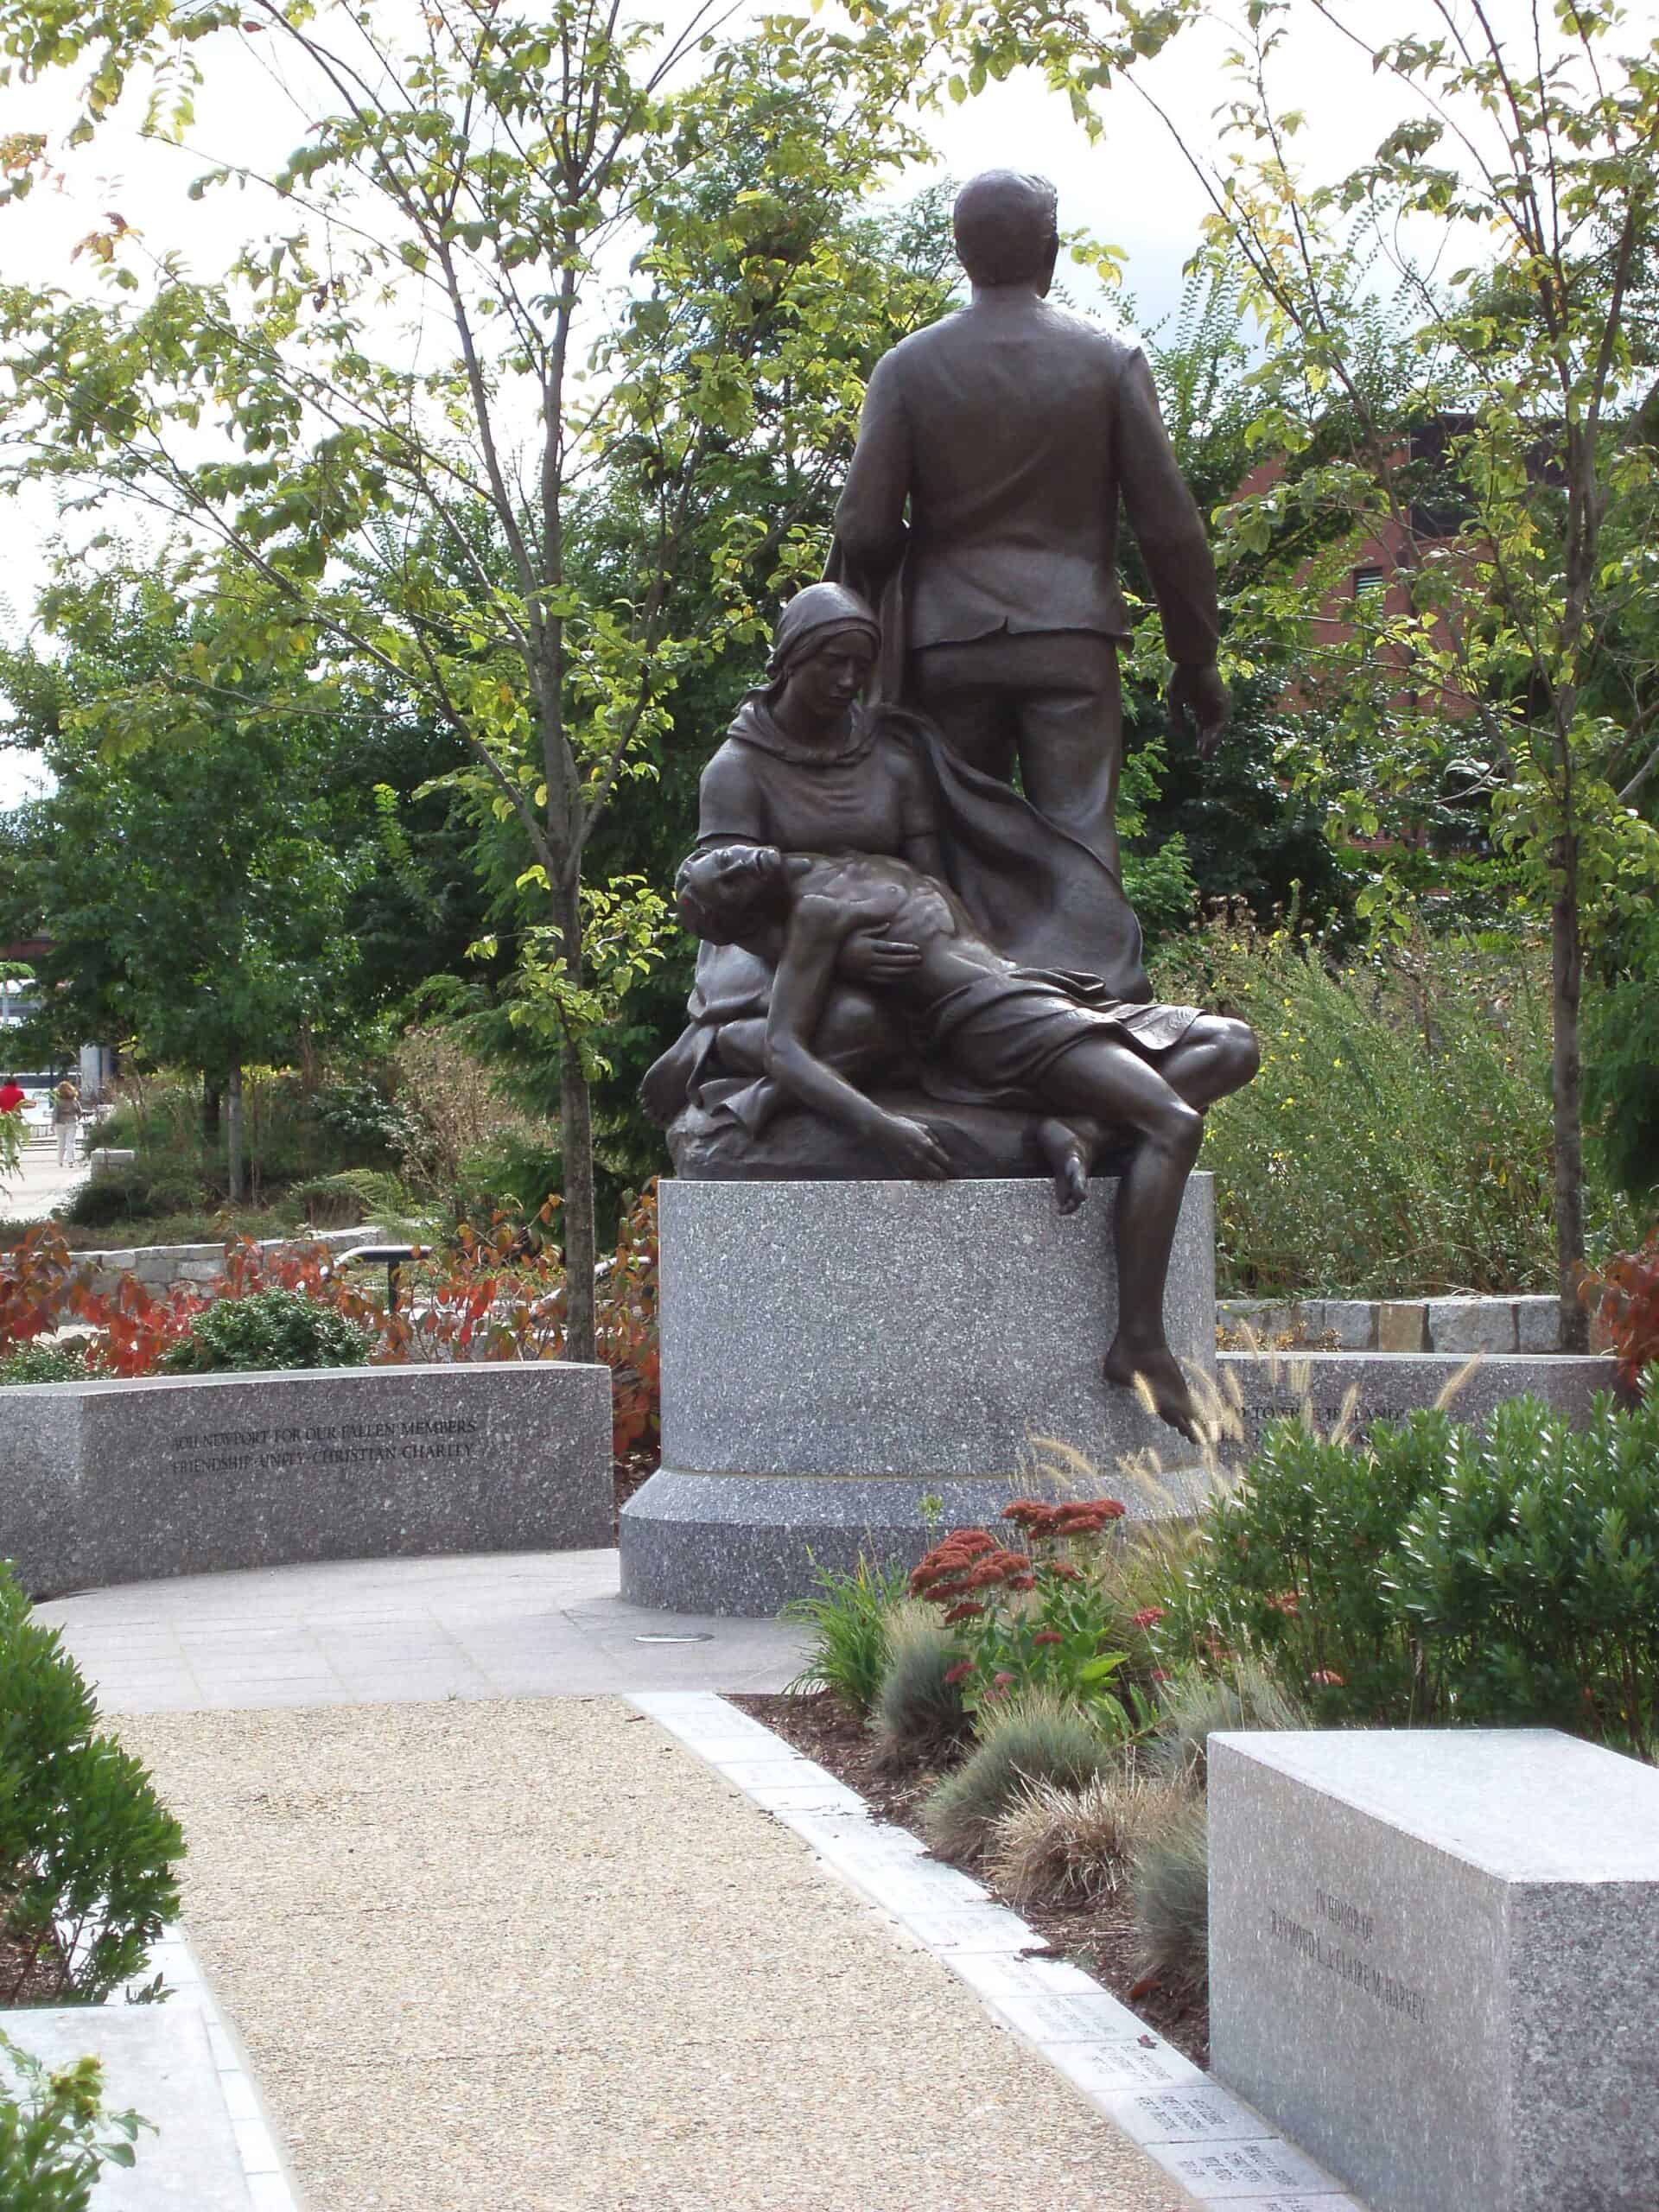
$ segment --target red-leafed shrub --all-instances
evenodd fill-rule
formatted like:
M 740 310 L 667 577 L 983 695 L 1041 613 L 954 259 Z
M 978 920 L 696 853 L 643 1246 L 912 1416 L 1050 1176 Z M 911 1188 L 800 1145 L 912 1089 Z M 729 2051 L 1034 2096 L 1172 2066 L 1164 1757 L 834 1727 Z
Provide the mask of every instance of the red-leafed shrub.
M 1619 1381 L 1630 1392 L 1641 1390 L 1645 1372 L 1659 1362 L 1659 1224 L 1656 1224 L 1639 1250 L 1614 1257 L 1601 1272 L 1587 1274 L 1580 1289 L 1580 1300 L 1602 1325 L 1615 1351 Z
M 93 1358 L 100 1372 L 127 1378 L 153 1375 L 210 1305 L 273 1289 L 297 1292 L 373 1332 L 370 1360 L 378 1364 L 449 1360 L 509 1361 L 556 1359 L 564 1354 L 567 1290 L 562 1265 L 513 1219 L 499 1215 L 484 1232 L 463 1224 L 453 1246 L 422 1250 L 404 1268 L 398 1311 L 387 1313 L 363 1279 L 338 1271 L 327 1246 L 307 1242 L 268 1248 L 245 1239 L 226 1245 L 223 1272 L 208 1285 L 176 1284 L 162 1293 L 124 1274 L 111 1291 L 97 1288 L 92 1268 L 76 1259 L 57 1230 L 42 1226 L 0 1255 L 0 1356 L 70 1324 L 99 1332 Z M 649 1449 L 660 1433 L 657 1217 L 654 1182 L 635 1203 L 596 1285 L 596 1346 L 613 1377 L 613 1451 L 619 1459 Z M 557 1202 L 550 1200 L 538 1218 L 546 1227 Z

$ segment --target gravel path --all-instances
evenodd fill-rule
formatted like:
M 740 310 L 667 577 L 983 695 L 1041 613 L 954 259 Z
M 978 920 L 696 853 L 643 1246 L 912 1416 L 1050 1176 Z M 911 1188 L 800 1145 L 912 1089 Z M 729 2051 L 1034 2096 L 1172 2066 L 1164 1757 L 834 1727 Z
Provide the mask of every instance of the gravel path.
M 118 1724 L 124 1741 L 148 1762 L 189 1839 L 184 1917 L 202 1964 L 248 2046 L 257 2082 L 315 2212 L 1177 2212 L 1190 2201 L 1040 2060 L 991 2021 L 969 1991 L 814 1865 L 804 1846 L 617 1699 L 571 1699 L 134 1716 Z

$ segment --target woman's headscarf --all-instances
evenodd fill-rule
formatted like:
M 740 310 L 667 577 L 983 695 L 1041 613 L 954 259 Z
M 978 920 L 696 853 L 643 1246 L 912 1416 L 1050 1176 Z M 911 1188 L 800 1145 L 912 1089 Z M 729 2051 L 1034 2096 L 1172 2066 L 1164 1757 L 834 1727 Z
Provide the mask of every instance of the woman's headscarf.
M 785 608 L 775 632 L 772 652 L 766 668 L 769 690 L 781 683 L 799 664 L 820 650 L 832 632 L 852 630 L 864 636 L 874 649 L 880 646 L 880 627 L 870 607 L 858 594 L 838 583 L 819 582 L 800 591 Z

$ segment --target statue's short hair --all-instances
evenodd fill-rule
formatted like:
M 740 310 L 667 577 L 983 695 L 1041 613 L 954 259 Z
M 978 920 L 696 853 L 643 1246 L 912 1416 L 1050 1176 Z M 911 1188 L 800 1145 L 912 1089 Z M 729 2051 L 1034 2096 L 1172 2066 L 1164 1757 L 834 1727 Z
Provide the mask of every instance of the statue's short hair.
M 1041 277 L 1048 268 L 1058 241 L 1058 194 L 1051 181 L 1039 175 L 995 169 L 973 177 L 962 189 L 954 205 L 953 228 L 958 257 L 972 282 L 987 286 L 1027 283 Z
M 717 845 L 698 847 L 681 862 L 674 883 L 676 907 L 681 922 L 692 934 L 713 943 L 730 943 L 729 925 L 741 919 L 759 901 L 757 890 L 739 893 L 710 882 L 700 889 L 699 881 L 707 873 L 707 864 L 732 844 L 747 841 L 727 840 Z M 704 894 L 712 889 L 712 899 Z

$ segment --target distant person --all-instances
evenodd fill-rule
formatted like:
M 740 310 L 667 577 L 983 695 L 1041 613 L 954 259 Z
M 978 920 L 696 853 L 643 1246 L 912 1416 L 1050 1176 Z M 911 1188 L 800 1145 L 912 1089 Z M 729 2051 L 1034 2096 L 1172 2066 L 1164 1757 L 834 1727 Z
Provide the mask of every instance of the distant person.
M 60 1167 L 75 1165 L 78 1129 L 81 1109 L 79 1098 L 74 1084 L 67 1079 L 58 1084 L 54 1092 L 53 1118 L 58 1141 L 58 1159 Z
M 26 1101 L 26 1092 L 17 1083 L 15 1074 L 8 1074 L 0 1087 L 0 1114 L 11 1114 L 19 1112 Z

